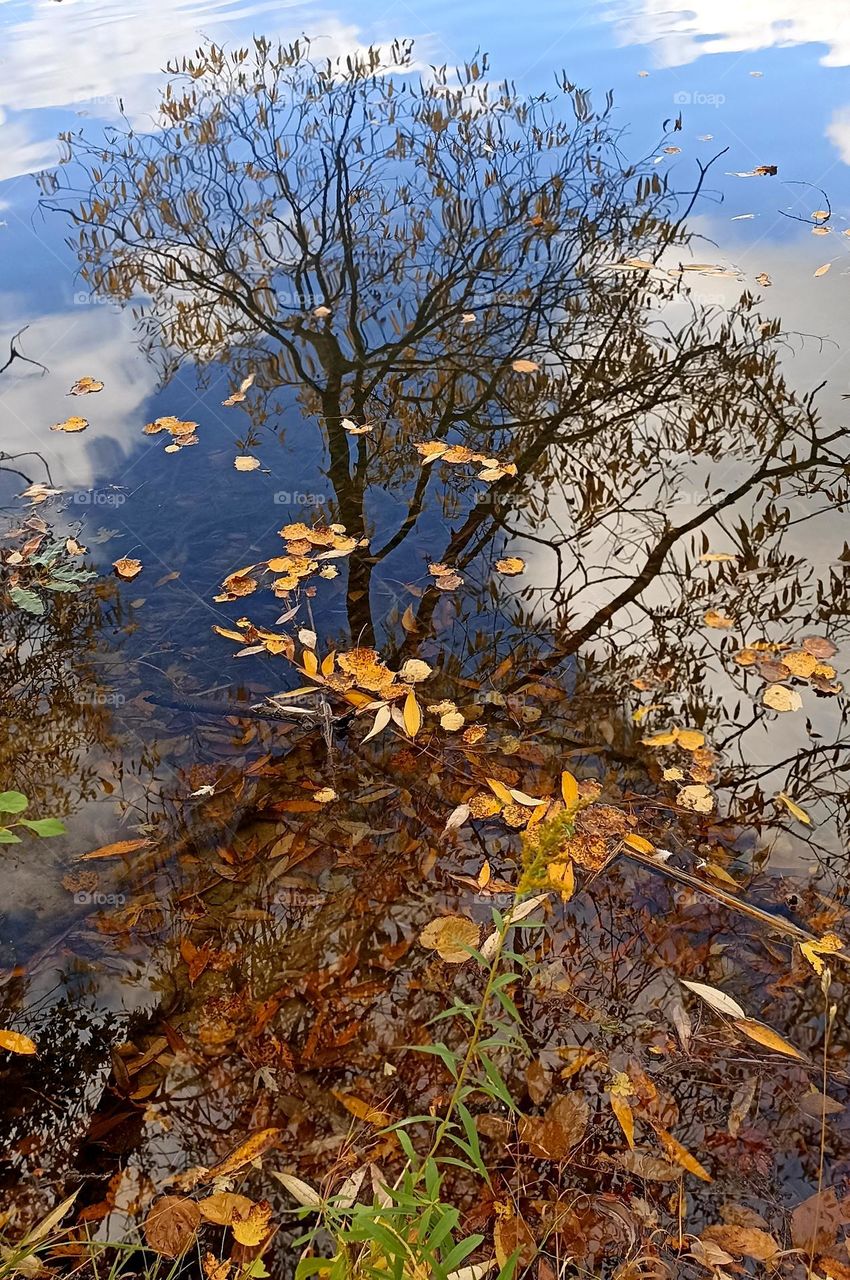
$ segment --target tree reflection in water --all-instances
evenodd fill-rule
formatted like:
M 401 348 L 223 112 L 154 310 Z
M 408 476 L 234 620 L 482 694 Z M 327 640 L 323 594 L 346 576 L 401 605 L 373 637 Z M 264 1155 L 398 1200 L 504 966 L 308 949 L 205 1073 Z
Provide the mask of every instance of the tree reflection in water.
M 436 668 L 432 689 L 490 725 L 478 749 L 437 738 L 413 749 L 388 736 L 337 760 L 338 804 L 328 811 L 288 803 L 325 779 L 326 761 L 312 740 L 281 758 L 259 728 L 229 743 L 229 766 L 253 759 L 253 773 L 209 801 L 218 842 L 186 833 L 175 859 L 137 874 L 135 889 L 167 904 L 157 961 L 167 1048 L 112 1091 L 117 1115 L 150 1105 L 151 1122 L 172 1126 L 167 1142 L 149 1136 L 136 1159 L 154 1181 L 169 1151 L 207 1163 L 238 1131 L 280 1123 L 286 1164 L 314 1178 L 357 1162 L 332 1086 L 387 1098 L 394 1115 L 441 1103 L 441 1066 L 401 1051 L 440 1009 L 445 978 L 414 944 L 418 930 L 487 857 L 495 874 L 516 883 L 518 836 L 496 816 L 467 825 L 448 841 L 446 815 L 485 774 L 546 796 L 567 762 L 691 866 L 734 867 L 736 880 L 775 909 L 785 886 L 757 875 L 778 832 L 798 830 L 765 800 L 784 787 L 818 812 L 812 847 L 832 864 L 848 819 L 846 784 L 834 768 L 845 725 L 843 703 L 831 702 L 826 735 L 769 755 L 757 682 L 730 655 L 752 640 L 798 641 L 810 628 L 847 638 L 848 563 L 838 560 L 820 582 L 786 532 L 846 501 L 847 436 L 787 383 L 779 361 L 780 322 L 764 321 L 747 289 L 729 310 L 703 304 L 687 283 L 692 241 L 680 207 L 650 162 L 626 163 L 610 101 L 600 110 L 564 78 L 553 95 L 529 100 L 489 80 L 485 62 L 419 81 L 410 45 L 332 65 L 315 64 L 305 43 L 277 50 L 260 38 L 249 51 L 204 50 L 170 73 L 157 132 L 117 132 L 97 145 L 75 134 L 46 201 L 72 218 L 83 274 L 94 290 L 128 302 L 143 297 L 141 340 L 167 380 L 181 363 L 256 379 L 245 403 L 248 449 L 269 448 L 273 431 L 315 433 L 333 495 L 326 514 L 370 542 L 351 556 L 340 581 L 348 630 L 339 645 L 378 644 L 390 665 L 420 655 Z M 786 1177 L 816 1178 L 816 1152 L 797 1106 L 806 1068 L 768 1065 L 711 1023 L 689 1038 L 674 975 L 743 982 L 753 1011 L 816 1056 L 822 1048 L 821 992 L 762 927 L 621 862 L 587 876 L 583 894 L 553 917 L 521 1003 L 535 1057 L 548 1074 L 567 1048 L 589 1052 L 574 1080 L 598 1102 L 607 1086 L 592 1063 L 664 1076 L 657 1113 L 692 1149 L 711 1153 L 717 1186 L 777 1217 Z M 629 1250 L 621 1229 L 603 1230 L 605 1196 L 623 1197 L 619 1129 L 601 1102 L 592 1139 L 567 1174 L 590 1208 L 573 1230 L 591 1267 Z M 700 728 L 712 748 L 695 765 L 681 752 L 662 763 L 726 787 L 730 818 L 713 822 L 676 811 L 677 785 L 639 739 L 671 721 Z M 483 483 L 474 465 L 423 464 L 413 445 L 437 441 L 499 459 L 505 475 Z M 726 1124 L 731 1094 L 752 1077 L 760 1087 L 758 1119 L 739 1145 Z M 459 592 L 397 589 L 439 559 L 464 574 Z M 519 591 L 491 573 L 491 563 L 514 541 L 532 563 Z M 815 930 L 839 918 L 810 884 L 796 905 Z M 521 1162 L 514 1140 L 491 1153 L 501 1185 L 510 1185 Z M 544 1225 L 559 1187 L 548 1173 L 533 1194 Z M 489 895 L 465 890 L 460 909 L 489 918 Z M 702 621 L 709 608 L 734 618 L 734 641 Z M 285 394 L 296 396 L 304 423 L 275 423 Z M 291 911 L 306 885 L 321 885 L 321 902 Z M 649 1211 L 669 1230 L 670 1205 L 654 1194 Z M 661 717 L 632 716 L 641 699 L 663 705 Z M 699 555 L 720 545 L 733 559 L 699 565 Z M 504 1066 L 521 1097 L 525 1062 Z M 493 1204 L 467 1203 L 472 1216 L 488 1222 Z M 833 1045 L 834 1066 L 846 1057 L 843 1029 Z M 629 1204 L 633 1242 L 646 1224 Z M 136 936 L 112 922 L 117 946 Z M 343 420 L 374 427 L 351 437 Z

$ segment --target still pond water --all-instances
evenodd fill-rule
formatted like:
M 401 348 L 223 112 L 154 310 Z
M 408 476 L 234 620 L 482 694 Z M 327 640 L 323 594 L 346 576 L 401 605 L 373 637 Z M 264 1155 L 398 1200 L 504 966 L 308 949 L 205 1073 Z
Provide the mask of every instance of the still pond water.
M 137 1215 L 176 1171 L 215 1161 L 244 1134 L 274 1123 L 285 1132 L 278 1165 L 322 1179 L 351 1121 L 335 1094 L 387 1098 L 396 1118 L 440 1084 L 406 1053 L 456 974 L 416 942 L 423 925 L 445 911 L 486 923 L 519 879 L 519 834 L 535 807 L 498 798 L 498 784 L 539 800 L 556 793 L 563 768 L 595 782 L 628 824 L 589 833 L 576 897 L 548 920 L 544 979 L 524 1006 L 542 1067 L 590 1040 L 618 1071 L 637 1061 L 690 1089 L 675 1132 L 711 1169 L 724 1198 L 746 1200 L 781 1235 L 781 1215 L 816 1189 L 817 1130 L 785 1105 L 816 1078 L 742 1051 L 765 1091 L 739 1148 L 725 1123 L 740 1049 L 685 1000 L 714 1042 L 689 1060 L 679 976 L 719 985 L 817 1059 L 824 1047 L 819 988 L 781 935 L 715 896 L 727 892 L 815 933 L 842 932 L 850 814 L 845 676 L 850 643 L 847 392 L 850 388 L 850 19 L 841 3 L 741 3 L 497 4 L 178 4 L 41 0 L 3 5 L 0 182 L 3 578 L 3 787 L 27 793 L 32 816 L 63 818 L 67 834 L 4 846 L 0 953 L 6 1026 L 32 1036 L 39 1055 L 5 1061 L 4 1181 L 23 1220 L 75 1187 L 104 1231 Z M 307 686 L 323 690 L 333 725 L 281 721 L 244 709 Z M 668 866 L 705 881 L 707 895 L 621 856 L 629 829 L 670 854 Z M 391 64 L 350 94 L 345 64 L 376 44 Z M 829 1179 L 839 1189 L 850 1151 L 842 1112 L 830 1132 Z M 308 37 L 312 61 L 343 59 L 333 75 L 307 74 L 303 50 L 280 62 L 277 45 Z M 389 678 L 412 660 L 431 668 L 422 682 Z M 625 1247 L 584 1244 L 590 1269 Z M 80 856 L 123 840 L 133 846 L 86 862 Z M 503 893 L 473 886 L 485 863 Z M 472 814 L 445 833 L 451 811 L 471 802 Z M 847 1066 L 842 1023 L 833 1068 Z M 68 398 L 82 377 L 103 387 Z M 718 1221 L 701 1201 L 695 1225 Z

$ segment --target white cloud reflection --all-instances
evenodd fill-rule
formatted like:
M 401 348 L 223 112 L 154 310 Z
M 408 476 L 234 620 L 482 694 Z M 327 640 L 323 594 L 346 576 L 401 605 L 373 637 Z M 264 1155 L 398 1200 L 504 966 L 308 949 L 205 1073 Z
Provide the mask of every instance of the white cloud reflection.
M 624 43 L 651 45 L 657 66 L 669 67 L 685 65 L 704 55 L 738 53 L 814 43 L 827 46 L 821 61 L 824 66 L 844 66 L 850 64 L 850 7 L 842 0 L 731 0 L 691 0 L 687 7 L 671 5 L 667 0 L 640 0 L 639 4 L 617 5 L 612 14 L 620 40 Z

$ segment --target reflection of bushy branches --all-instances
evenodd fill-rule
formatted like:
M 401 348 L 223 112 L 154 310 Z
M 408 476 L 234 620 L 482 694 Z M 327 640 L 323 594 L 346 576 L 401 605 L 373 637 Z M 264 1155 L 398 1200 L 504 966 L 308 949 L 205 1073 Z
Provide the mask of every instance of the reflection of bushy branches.
M 95 746 L 108 746 L 111 715 L 95 696 L 99 688 L 95 655 L 103 645 L 101 629 L 111 587 L 94 590 L 76 567 L 68 566 L 59 584 L 65 589 L 67 579 L 74 590 L 51 588 L 41 569 L 21 569 L 19 590 L 31 594 L 43 611 L 37 614 L 17 605 L 8 589 L 0 597 L 4 642 L 0 655 L 0 697 L 3 703 L 5 731 L 0 742 L 0 787 L 15 788 L 24 780 L 27 793 L 38 808 L 57 813 L 66 812 L 76 801 L 93 797 L 95 768 L 85 760 Z

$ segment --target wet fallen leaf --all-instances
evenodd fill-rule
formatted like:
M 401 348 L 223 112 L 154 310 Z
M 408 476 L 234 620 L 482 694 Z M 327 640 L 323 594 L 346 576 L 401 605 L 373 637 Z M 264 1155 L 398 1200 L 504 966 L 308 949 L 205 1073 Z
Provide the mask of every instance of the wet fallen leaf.
M 357 436 L 368 434 L 372 432 L 374 428 L 369 424 L 358 425 L 350 419 L 344 418 L 341 423 L 344 430 L 350 435 Z
M 823 974 L 825 967 L 824 956 L 828 956 L 837 952 L 843 950 L 843 942 L 835 933 L 826 933 L 820 939 L 801 943 L 799 948 L 818 976 Z
M 768 1232 L 752 1227 L 746 1227 L 724 1224 L 707 1227 L 700 1235 L 703 1242 L 713 1244 L 734 1255 L 749 1257 L 762 1262 L 768 1262 L 780 1252 L 781 1246 Z
M 547 869 L 547 881 L 560 895 L 564 902 L 569 901 L 575 892 L 575 874 L 572 860 L 551 862 Z
M 540 1158 L 559 1161 L 565 1159 L 572 1148 L 581 1142 L 586 1131 L 589 1117 L 589 1107 L 584 1097 L 577 1093 L 568 1093 L 555 1100 L 548 1108 L 543 1117 L 521 1117 L 519 1121 L 519 1139 L 528 1146 L 532 1154 Z
M 232 1221 L 231 1228 L 234 1238 L 239 1244 L 250 1247 L 255 1247 L 262 1243 L 269 1233 L 272 1208 L 268 1201 L 263 1200 L 250 1206 L 246 1214 L 235 1215 Z
M 521 373 L 531 373 L 539 371 L 540 366 L 534 361 L 527 359 L 518 359 L 511 362 L 511 366 L 514 371 Z
M 811 676 L 819 665 L 818 657 L 805 650 L 786 652 L 782 654 L 781 663 L 787 669 L 790 674 L 805 679 Z
M 198 422 L 180 420 L 173 416 L 165 416 L 155 419 L 152 423 L 148 423 L 143 429 L 144 434 L 153 435 L 164 431 L 176 438 L 192 436 L 198 426 Z
M 226 407 L 231 407 L 236 404 L 244 401 L 246 392 L 253 384 L 255 376 L 253 372 L 243 379 L 237 391 L 233 392 L 229 397 L 222 401 L 222 405 Z
M 634 1149 L 634 1114 L 631 1106 L 626 1099 L 616 1094 L 612 1090 L 609 1095 L 611 1108 L 623 1132 L 630 1149 Z
M 573 774 L 566 770 L 561 773 L 561 793 L 565 807 L 569 810 L 575 809 L 579 801 L 579 792 L 578 783 Z
M 495 561 L 495 566 L 496 570 L 506 576 L 515 576 L 521 574 L 525 569 L 526 565 L 524 560 L 519 557 L 509 557 Z
M 300 1205 L 310 1208 L 321 1208 L 324 1202 L 319 1193 L 307 1183 L 292 1174 L 278 1171 L 271 1171 L 273 1176 L 278 1180 Z
M 812 821 L 807 812 L 798 805 L 784 792 L 779 792 L 775 798 L 777 802 L 781 803 L 797 820 L 806 825 L 811 826 Z
M 825 275 L 830 269 L 832 264 L 831 262 L 827 262 L 818 267 L 814 273 L 814 277 L 820 277 Z
M 356 1096 L 333 1089 L 331 1093 L 346 1110 L 357 1119 L 368 1123 L 376 1127 L 382 1127 L 389 1123 L 390 1117 L 387 1112 Z
M 337 792 L 332 788 L 327 787 L 317 790 L 313 795 L 313 799 L 320 804 L 327 804 L 337 799 Z
M 70 389 L 69 394 L 74 395 L 80 395 L 91 394 L 99 392 L 103 389 L 104 383 L 97 379 L 85 376 L 75 381 Z
M 655 851 L 655 846 L 648 840 L 638 834 L 630 833 L 623 836 L 623 844 L 630 849 L 641 854 L 652 855 Z
M 414 447 L 423 459 L 423 466 L 431 463 L 442 457 L 448 451 L 449 446 L 443 442 L 433 441 L 415 443 Z
M 522 1218 L 510 1211 L 503 1216 L 499 1217 L 494 1228 L 494 1248 L 497 1263 L 500 1268 L 506 1268 L 509 1261 L 514 1255 L 518 1255 L 514 1274 L 522 1275 L 531 1264 L 536 1253 L 536 1245 L 531 1231 Z
M 248 455 L 237 455 L 234 460 L 234 466 L 237 471 L 244 472 L 252 471 L 260 468 L 261 464 L 260 460 L 254 456 Z
M 743 1008 L 730 996 L 721 990 L 707 984 L 682 979 L 682 984 L 698 996 L 714 1010 L 736 1020 L 746 1020 L 746 1014 Z
M 618 1153 L 614 1158 L 618 1165 L 634 1175 L 645 1180 L 662 1182 L 677 1181 L 682 1177 L 682 1171 L 680 1167 L 644 1151 L 637 1150 Z
M 415 738 L 422 724 L 422 710 L 412 689 L 405 698 L 402 715 L 405 730 L 410 738 Z
M 399 679 L 405 683 L 418 683 L 428 678 L 432 673 L 432 668 L 424 661 L 417 659 L 407 659 L 398 672 Z
M 194 1241 L 201 1221 L 201 1215 L 197 1204 L 188 1198 L 168 1195 L 161 1197 L 152 1204 L 144 1223 L 144 1233 L 146 1242 L 153 1251 L 164 1257 L 177 1258 L 186 1252 Z
M 34 1041 L 24 1034 L 5 1029 L 0 1029 L 0 1049 L 20 1055 L 32 1055 L 37 1053 L 37 1047 Z
M 835 655 L 838 651 L 837 647 L 832 641 L 827 638 L 818 636 L 806 636 L 800 642 L 803 649 L 820 660 L 826 660 Z
M 796 690 L 780 684 L 770 684 L 764 691 L 762 695 L 762 704 L 778 712 L 789 712 L 799 710 L 802 706 L 802 698 Z
M 136 838 L 112 843 L 80 856 L 78 860 L 83 861 L 122 856 L 148 846 L 151 842 L 146 838 Z
M 676 802 L 679 807 L 695 813 L 707 814 L 713 811 L 715 802 L 713 794 L 705 784 L 692 784 L 681 788 L 676 797 Z
M 796 1059 L 804 1060 L 804 1055 L 780 1035 L 769 1027 L 755 1020 L 745 1019 L 735 1021 L 734 1026 L 751 1040 L 771 1050 Z
M 382 705 L 377 712 L 372 727 L 362 740 L 364 743 L 369 740 L 379 735 L 387 726 L 391 719 L 391 708 L 387 705 Z
M 735 625 L 733 620 L 718 611 L 712 609 L 705 612 L 703 619 L 706 626 L 716 629 L 727 629 L 731 628 Z
M 81 432 L 87 428 L 89 424 L 85 418 L 77 416 L 71 416 L 65 420 L 51 426 L 50 430 L 58 432 L 73 433 Z
M 121 558 L 113 562 L 113 567 L 116 571 L 117 575 L 124 580 L 133 580 L 141 571 L 143 566 L 141 560 L 130 558 Z
M 427 949 L 436 951 L 442 960 L 451 964 L 462 964 L 470 958 L 469 947 L 477 947 L 479 940 L 479 926 L 464 916 L 442 916 L 430 922 L 422 931 L 419 938 L 420 944 Z
M 201 1217 L 206 1221 L 222 1226 L 229 1226 L 235 1215 L 245 1216 L 253 1206 L 253 1202 L 246 1196 L 232 1192 L 217 1192 L 199 1202 L 198 1206 Z
M 280 1128 L 272 1127 L 257 1131 L 237 1147 L 223 1160 L 215 1166 L 207 1170 L 204 1180 L 208 1181 L 226 1177 L 252 1162 L 278 1143 L 282 1132 Z
M 656 1133 L 668 1158 L 672 1160 L 694 1176 L 705 1182 L 712 1182 L 712 1177 L 700 1162 L 671 1134 L 663 1128 L 657 1127 Z

